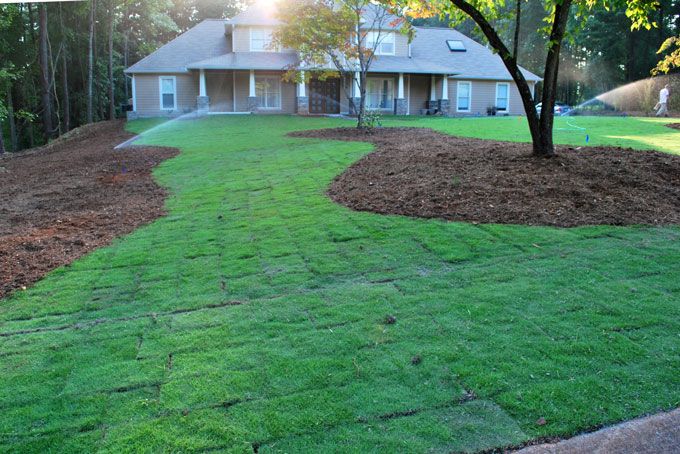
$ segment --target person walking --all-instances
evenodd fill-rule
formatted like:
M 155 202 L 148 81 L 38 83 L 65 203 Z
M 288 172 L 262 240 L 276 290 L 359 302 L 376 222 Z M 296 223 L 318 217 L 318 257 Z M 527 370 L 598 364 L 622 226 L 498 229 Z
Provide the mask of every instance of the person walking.
M 660 90 L 659 94 L 659 98 L 658 109 L 656 113 L 657 117 L 663 116 L 668 117 L 668 100 L 670 95 L 669 90 L 669 85 L 666 83 L 665 87 Z

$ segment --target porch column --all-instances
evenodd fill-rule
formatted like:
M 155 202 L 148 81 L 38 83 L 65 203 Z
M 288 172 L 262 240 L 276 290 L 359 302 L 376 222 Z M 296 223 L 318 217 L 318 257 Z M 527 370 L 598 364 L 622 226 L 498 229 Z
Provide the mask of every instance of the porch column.
M 200 70 L 199 85 L 199 96 L 203 97 L 207 96 L 206 93 L 206 89 L 205 70 L 203 69 Z
M 404 77 L 403 73 L 399 73 L 398 83 L 397 98 L 395 101 L 395 115 L 407 115 L 407 102 L 404 96 Z
M 132 74 L 131 81 L 132 91 L 131 96 L 132 94 L 132 111 L 126 111 L 127 119 L 132 120 L 138 118 L 137 108 L 136 87 L 136 81 L 135 74 Z M 127 77 L 125 82 L 127 85 Z
M 442 80 L 442 95 L 439 101 L 439 111 L 445 115 L 448 115 L 449 111 L 448 87 L 448 74 L 444 74 Z
M 258 108 L 258 103 L 256 95 L 255 80 L 255 75 L 254 70 L 250 70 L 249 75 L 249 88 L 248 107 L 248 111 L 252 112 L 256 112 Z
M 301 71 L 301 82 L 298 83 L 297 109 L 297 113 L 301 115 L 309 114 L 309 107 L 308 98 L 306 94 L 305 75 L 304 71 Z
M 430 98 L 427 104 L 428 109 L 436 109 L 438 108 L 438 104 L 436 98 L 436 77 L 433 73 L 431 76 Z
M 200 68 L 199 79 L 199 95 L 197 98 L 197 113 L 203 115 L 209 113 L 209 97 L 207 96 L 206 87 L 205 70 Z
M 354 105 L 354 109 L 349 113 L 353 113 L 357 114 L 360 106 L 360 98 L 361 94 L 360 85 L 360 73 L 358 70 L 354 75 L 353 81 L 352 100 Z

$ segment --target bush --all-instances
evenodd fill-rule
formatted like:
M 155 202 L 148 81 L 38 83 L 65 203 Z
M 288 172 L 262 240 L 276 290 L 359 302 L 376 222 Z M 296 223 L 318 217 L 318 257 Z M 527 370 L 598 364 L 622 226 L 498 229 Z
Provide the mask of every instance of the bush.
M 367 110 L 364 116 L 363 126 L 366 128 L 371 129 L 382 126 L 382 116 L 379 110 Z

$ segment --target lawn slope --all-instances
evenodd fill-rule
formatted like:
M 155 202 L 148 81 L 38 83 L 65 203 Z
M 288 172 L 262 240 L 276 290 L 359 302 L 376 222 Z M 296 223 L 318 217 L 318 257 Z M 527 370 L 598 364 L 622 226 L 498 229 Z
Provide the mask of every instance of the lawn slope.
M 562 229 L 452 223 L 353 212 L 328 200 L 324 192 L 332 179 L 371 149 L 370 145 L 285 137 L 288 131 L 345 125 L 340 120 L 255 116 L 168 122 L 145 135 L 144 144 L 178 146 L 183 153 L 159 166 L 153 174 L 170 191 L 167 216 L 55 272 L 30 289 L 0 303 L 0 448 L 9 451 L 112 452 L 222 450 L 232 452 L 368 452 L 474 451 L 521 443 L 540 436 L 566 435 L 679 405 L 680 290 L 677 267 L 680 256 L 680 229 L 652 227 Z M 454 123 L 417 121 L 452 133 Z M 140 130 L 153 124 L 139 121 L 130 128 Z

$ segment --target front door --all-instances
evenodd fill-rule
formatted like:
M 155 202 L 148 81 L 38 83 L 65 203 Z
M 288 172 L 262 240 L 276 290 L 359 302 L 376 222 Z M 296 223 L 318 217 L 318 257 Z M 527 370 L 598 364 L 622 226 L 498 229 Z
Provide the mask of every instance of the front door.
M 340 78 L 330 78 L 324 81 L 316 79 L 310 80 L 309 85 L 310 96 L 309 97 L 309 111 L 313 114 L 319 114 L 340 113 Z

